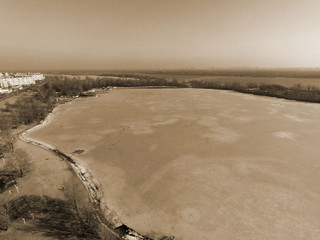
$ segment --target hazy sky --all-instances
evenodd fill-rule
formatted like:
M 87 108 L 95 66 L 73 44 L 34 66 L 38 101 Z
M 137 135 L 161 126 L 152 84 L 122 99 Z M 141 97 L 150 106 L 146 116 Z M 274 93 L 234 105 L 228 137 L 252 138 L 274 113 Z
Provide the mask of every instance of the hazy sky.
M 0 0 L 0 71 L 20 70 L 117 69 L 150 69 L 196 67 L 320 67 L 320 0 L 156 0 L 7 0 Z

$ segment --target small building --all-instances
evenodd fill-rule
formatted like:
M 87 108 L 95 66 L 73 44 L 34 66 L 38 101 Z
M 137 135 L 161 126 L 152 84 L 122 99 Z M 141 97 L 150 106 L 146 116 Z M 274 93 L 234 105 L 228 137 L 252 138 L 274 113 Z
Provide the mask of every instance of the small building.
M 95 97 L 96 95 L 96 93 L 94 92 L 84 92 L 79 95 L 81 97 Z
M 9 93 L 12 91 L 8 89 L 4 89 L 0 88 L 0 94 Z

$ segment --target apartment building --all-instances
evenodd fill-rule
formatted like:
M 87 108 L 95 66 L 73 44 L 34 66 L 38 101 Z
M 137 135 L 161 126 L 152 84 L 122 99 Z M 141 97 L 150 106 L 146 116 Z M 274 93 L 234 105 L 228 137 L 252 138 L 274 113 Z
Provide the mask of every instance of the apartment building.
M 0 93 L 1 92 L 7 92 L 7 89 L 13 88 L 17 88 L 28 85 L 33 84 L 35 84 L 37 80 L 38 81 L 42 80 L 45 78 L 43 74 L 39 73 L 0 73 L 0 88 L 2 91 L 0 89 Z

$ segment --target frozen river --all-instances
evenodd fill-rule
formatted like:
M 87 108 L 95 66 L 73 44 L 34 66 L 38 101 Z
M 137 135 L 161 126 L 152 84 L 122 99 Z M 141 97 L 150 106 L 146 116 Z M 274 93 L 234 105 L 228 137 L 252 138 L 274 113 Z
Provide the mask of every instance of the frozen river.
M 63 152 L 77 157 L 94 175 L 102 186 L 107 205 L 117 212 L 123 222 L 137 231 L 146 234 L 160 233 L 174 235 L 178 239 L 192 240 L 197 239 L 241 239 L 245 240 L 268 239 L 272 240 L 317 239 L 320 235 L 320 104 L 303 103 L 216 90 L 192 89 L 123 89 L 119 88 L 96 98 L 79 98 L 68 104 L 58 106 L 54 118 L 48 125 L 33 132 L 29 136 L 55 146 Z M 80 154 L 71 154 L 76 150 L 85 150 Z

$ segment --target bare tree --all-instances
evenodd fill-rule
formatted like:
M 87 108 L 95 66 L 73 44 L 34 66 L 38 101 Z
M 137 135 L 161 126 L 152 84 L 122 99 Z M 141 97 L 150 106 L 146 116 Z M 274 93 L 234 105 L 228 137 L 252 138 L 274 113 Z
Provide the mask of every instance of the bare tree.
M 0 230 L 8 230 L 10 223 L 10 219 L 6 205 L 7 204 L 9 200 L 9 196 L 2 194 L 0 196 Z
M 12 119 L 8 115 L 4 115 L 3 112 L 0 117 L 0 144 L 4 146 L 8 152 L 13 152 L 14 148 L 14 146 L 13 144 L 15 140 L 15 137 L 13 133 L 12 132 L 12 125 L 13 127 Z
M 91 232 L 98 237 L 103 240 L 115 240 L 120 239 L 118 235 L 110 230 L 107 226 L 104 225 L 98 220 L 97 213 L 93 204 L 84 185 L 83 185 L 79 179 L 71 177 L 68 182 L 64 183 L 64 189 L 63 187 L 64 194 L 66 198 L 72 205 L 78 220 L 82 229 L 82 235 L 86 235 L 86 232 Z
M 79 179 L 72 177 L 68 182 L 64 184 L 64 194 L 68 202 L 69 201 L 72 205 L 74 210 L 77 218 L 80 224 L 82 230 L 82 234 L 85 235 L 85 233 L 88 229 L 95 230 L 96 225 L 95 222 L 94 210 L 93 205 L 90 200 L 87 191 Z
M 3 147 L 4 147 L 7 152 L 13 152 L 14 150 L 14 142 L 16 138 L 15 137 L 9 129 L 5 130 L 0 129 L 0 142 Z
M 29 156 L 24 150 L 20 149 L 17 149 L 13 152 L 6 153 L 5 152 L 4 157 L 6 160 L 6 164 L 5 168 L 9 171 L 18 171 L 20 175 L 20 177 L 23 177 L 24 174 L 30 170 L 30 160 Z

